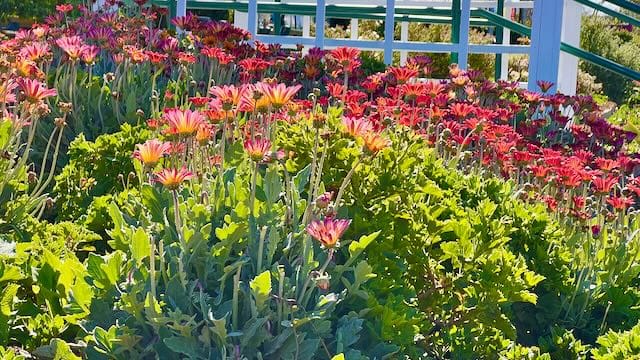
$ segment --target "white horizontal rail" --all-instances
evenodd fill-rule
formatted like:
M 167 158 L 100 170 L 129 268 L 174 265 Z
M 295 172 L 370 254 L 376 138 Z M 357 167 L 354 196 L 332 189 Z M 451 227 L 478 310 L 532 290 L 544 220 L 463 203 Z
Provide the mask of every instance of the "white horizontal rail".
M 431 43 L 407 41 L 393 41 L 392 48 L 395 51 L 412 51 L 421 52 L 444 53 L 456 52 L 458 49 L 458 45 L 449 43 Z M 475 44 L 469 44 L 469 53 L 495 54 L 499 53 L 504 54 L 528 54 L 530 47 L 525 45 L 505 45 L 489 44 L 485 45 Z M 334 48 L 343 46 L 360 48 L 362 50 L 379 51 L 385 49 L 385 41 L 365 40 L 335 39 L 324 39 L 324 48 Z M 308 37 L 294 36 L 258 35 L 255 37 L 262 42 L 271 43 L 282 44 L 283 46 L 294 47 L 299 44 L 304 45 L 311 46 L 315 45 L 315 38 Z
M 428 8 L 451 8 L 452 2 L 448 1 L 410 0 L 396 0 L 395 3 L 396 7 L 413 7 L 421 9 Z M 373 0 L 369 1 L 363 0 L 351 0 L 347 1 L 343 0 L 327 0 L 325 5 L 348 6 L 364 6 L 386 6 L 386 0 Z M 316 5 L 317 1 L 315 0 L 284 0 L 280 1 L 260 1 L 260 3 L 275 3 L 293 5 Z M 534 1 L 512 1 L 505 1 L 505 7 L 516 8 L 533 8 Z M 497 6 L 497 1 L 489 1 L 484 0 L 480 1 L 471 1 L 471 6 L 478 8 L 493 8 Z M 205 2 L 207 0 L 200 0 Z

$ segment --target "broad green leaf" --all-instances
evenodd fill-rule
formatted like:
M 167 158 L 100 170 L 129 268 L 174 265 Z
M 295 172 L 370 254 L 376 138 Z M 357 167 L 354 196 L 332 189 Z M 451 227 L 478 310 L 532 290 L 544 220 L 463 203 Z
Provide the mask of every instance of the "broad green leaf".
M 146 209 L 148 209 L 150 214 L 153 221 L 161 223 L 163 220 L 165 212 L 171 205 L 172 201 L 168 192 L 161 193 L 153 186 L 146 184 L 144 184 L 141 191 L 142 201 Z
M 3 119 L 4 118 L 0 118 L 0 149 L 4 149 L 8 144 L 11 136 L 12 121 Z
M 266 199 L 269 204 L 274 204 L 278 199 L 282 190 L 282 186 L 279 173 L 275 166 L 270 166 L 267 170 L 263 182 L 263 186 Z
M 262 317 L 264 318 L 251 319 L 246 323 L 242 330 L 241 347 L 245 347 L 249 345 L 257 348 L 259 346 L 266 334 L 259 334 L 259 329 L 264 329 L 264 325 L 268 319 L 267 317 Z
M 263 272 L 250 281 L 250 285 L 251 291 L 254 297 L 258 311 L 264 310 L 265 305 L 269 298 L 272 288 L 271 279 L 271 275 L 268 270 Z
M 293 178 L 293 182 L 297 191 L 297 195 L 303 193 L 306 186 L 310 180 L 311 170 L 311 164 L 309 164 L 295 175 Z
M 0 282 L 20 280 L 24 278 L 18 267 L 10 265 L 5 265 L 4 263 L 0 263 Z
M 378 231 L 371 234 L 362 236 L 358 241 L 354 241 L 350 243 L 348 249 L 350 257 L 345 266 L 350 266 L 357 258 L 366 248 L 370 244 L 377 238 L 381 231 Z
M 137 228 L 133 236 L 130 246 L 132 255 L 138 266 L 141 264 L 143 259 L 150 255 L 151 248 L 150 243 L 150 239 L 146 232 L 143 228 Z
M 18 284 L 11 283 L 6 286 L 2 292 L 2 296 L 0 299 L 0 312 L 2 315 L 9 316 L 12 314 L 14 299 L 20 287 Z
M 197 349 L 201 348 L 197 341 L 195 337 L 181 337 L 175 336 L 173 337 L 165 338 L 163 341 L 168 348 L 176 353 L 185 355 L 191 359 L 198 359 L 202 358 L 197 350 Z

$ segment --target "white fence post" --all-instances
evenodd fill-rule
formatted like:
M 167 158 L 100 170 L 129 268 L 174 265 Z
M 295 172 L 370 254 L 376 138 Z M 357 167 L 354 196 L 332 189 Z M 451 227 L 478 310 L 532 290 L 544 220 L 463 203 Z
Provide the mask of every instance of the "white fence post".
M 310 29 L 311 17 L 309 16 L 303 16 L 302 21 L 302 36 L 305 37 L 310 37 Z
M 466 70 L 468 66 L 469 39 L 470 21 L 471 0 L 462 0 L 461 3 L 460 30 L 459 36 L 458 55 L 458 66 L 462 69 Z
M 500 73 L 500 79 L 507 80 L 509 79 L 509 62 L 510 54 L 506 53 L 502 55 L 502 59 Z M 511 44 L 511 33 L 510 29 L 505 27 L 503 30 L 502 44 Z M 498 15 L 505 16 L 509 16 L 509 20 L 510 18 L 511 8 L 505 6 L 502 13 Z
M 352 40 L 356 40 L 358 39 L 359 31 L 359 20 L 354 18 L 355 19 L 351 19 L 350 28 L 350 37 Z
M 531 40 L 528 89 L 532 91 L 538 91 L 537 81 L 542 80 L 557 83 L 560 52 L 564 0 L 535 0 L 534 5 L 531 35 Z M 555 85 L 550 91 L 555 93 L 556 87 Z
M 257 28 L 257 19 L 258 15 L 257 8 L 257 0 L 249 0 L 248 3 L 248 12 L 247 25 L 247 29 L 251 34 L 253 39 L 255 39 L 258 33 Z
M 395 0 L 387 0 L 386 3 L 385 28 L 384 33 L 384 61 L 386 65 L 391 65 L 393 60 L 393 52 L 394 32 L 395 18 L 394 20 L 395 8 Z
M 177 0 L 176 15 L 178 17 L 182 17 L 186 16 L 186 8 L 187 10 L 186 4 L 187 0 Z
M 242 29 L 247 30 L 248 28 L 248 13 L 235 10 L 234 13 L 234 26 Z
M 409 24 L 407 21 L 403 21 L 402 23 L 401 21 L 401 29 L 400 38 L 401 42 L 407 42 L 409 39 Z M 403 66 L 406 64 L 408 55 L 408 51 L 407 50 L 404 50 L 400 51 L 400 65 Z
M 583 7 L 573 0 L 565 0 L 561 40 L 564 42 L 577 47 L 581 46 L 580 45 L 581 19 Z M 562 71 L 558 75 L 558 91 L 568 95 L 575 95 L 577 91 L 578 57 L 562 52 L 560 54 L 559 67 Z
M 326 12 L 325 5 L 325 0 L 317 0 L 316 11 L 316 15 L 315 19 L 316 29 L 315 46 L 319 48 L 324 48 L 324 36 L 325 16 Z

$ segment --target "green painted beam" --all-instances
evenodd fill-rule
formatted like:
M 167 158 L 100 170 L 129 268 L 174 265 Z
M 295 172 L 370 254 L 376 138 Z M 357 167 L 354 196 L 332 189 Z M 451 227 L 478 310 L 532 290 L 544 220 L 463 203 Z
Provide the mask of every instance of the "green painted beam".
M 632 24 L 633 26 L 640 27 L 640 20 L 637 19 L 616 11 L 607 7 L 590 0 L 574 0 L 578 3 L 585 5 L 608 15 L 616 18 L 624 22 Z
M 604 0 L 610 3 L 632 12 L 636 14 L 640 14 L 640 6 L 636 3 L 626 0 Z
M 503 58 L 503 54 L 496 54 L 494 74 L 495 81 L 496 80 L 500 79 Z M 503 44 L 503 37 L 504 31 L 503 33 L 504 28 L 501 26 L 496 26 L 495 32 L 496 40 L 496 44 Z M 504 0 L 498 0 L 497 3 L 496 13 L 501 16 L 502 16 L 504 8 Z
M 452 0 L 452 7 L 450 11 L 452 21 L 451 22 L 452 27 L 451 32 L 450 42 L 454 44 L 458 44 L 460 40 L 460 31 L 461 5 L 460 0 Z M 450 64 L 457 63 L 458 61 L 458 53 L 450 53 Z
M 531 36 L 531 29 L 528 27 L 519 23 L 512 21 L 487 10 L 479 9 L 471 12 L 474 14 L 480 16 L 486 19 L 490 22 L 497 26 L 502 26 L 520 34 L 528 36 Z
M 315 7 L 303 5 L 289 5 L 283 11 L 282 7 L 286 4 L 279 5 L 275 4 L 259 4 L 258 11 L 261 13 L 268 13 L 277 12 L 281 14 L 302 15 L 315 16 Z M 187 1 L 187 9 L 216 10 L 230 10 L 247 11 L 247 6 L 243 3 L 219 1 L 214 2 L 196 1 Z M 385 15 L 360 11 L 356 12 L 346 11 L 339 9 L 327 7 L 327 17 L 348 19 L 352 18 L 374 20 L 384 20 Z M 396 13 L 395 17 L 395 21 L 400 21 L 415 22 L 433 24 L 451 24 L 450 12 L 447 9 L 447 16 L 409 15 L 401 15 Z M 471 19 L 471 26 L 483 27 L 494 26 L 488 20 L 478 17 Z M 158 6 L 166 6 L 172 0 L 154 0 L 153 3 Z
M 591 63 L 599 66 L 623 76 L 633 80 L 640 81 L 640 72 L 633 70 L 601 56 L 584 50 L 574 46 L 565 43 L 561 43 L 561 50 Z
M 258 3 L 258 11 L 268 13 L 275 12 L 304 15 L 311 14 L 315 14 L 316 9 L 316 5 L 292 4 L 264 3 Z M 247 3 L 241 2 L 220 0 L 212 1 L 207 1 L 187 0 L 187 7 L 197 9 L 226 10 L 234 10 L 247 11 Z M 384 6 L 356 6 L 326 5 L 326 13 L 360 13 L 386 15 L 386 11 Z M 400 15 L 450 16 L 450 11 L 447 9 L 399 7 L 395 9 L 395 14 Z M 152 3 L 159 6 L 165 6 L 170 0 L 153 0 Z

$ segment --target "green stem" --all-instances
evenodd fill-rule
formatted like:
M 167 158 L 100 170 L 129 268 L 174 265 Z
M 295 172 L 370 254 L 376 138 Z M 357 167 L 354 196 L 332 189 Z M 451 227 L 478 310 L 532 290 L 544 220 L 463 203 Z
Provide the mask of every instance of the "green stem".
M 242 267 L 240 266 L 234 276 L 233 290 L 232 301 L 232 327 L 236 332 L 238 329 L 238 316 L 239 318 L 238 309 L 239 306 L 238 301 L 239 290 L 241 271 Z

